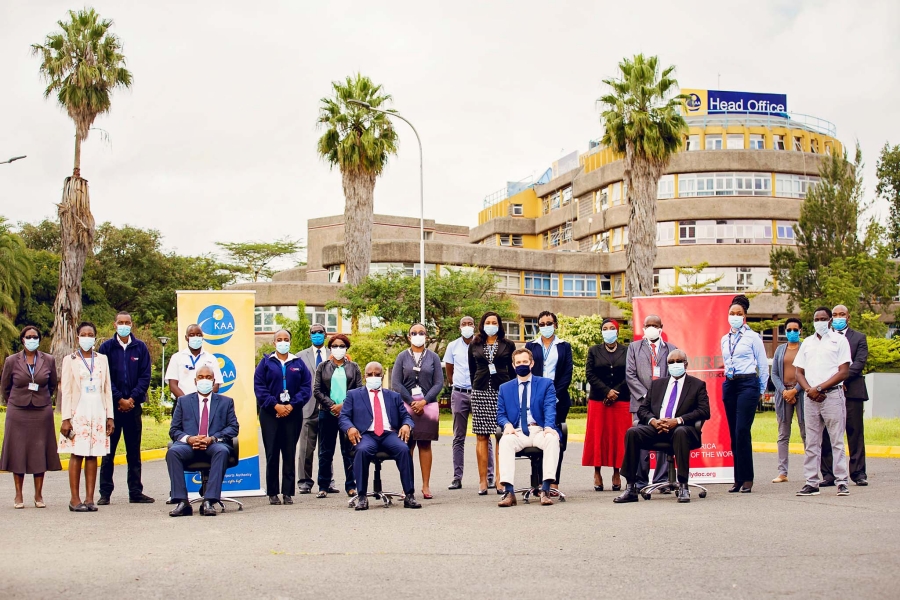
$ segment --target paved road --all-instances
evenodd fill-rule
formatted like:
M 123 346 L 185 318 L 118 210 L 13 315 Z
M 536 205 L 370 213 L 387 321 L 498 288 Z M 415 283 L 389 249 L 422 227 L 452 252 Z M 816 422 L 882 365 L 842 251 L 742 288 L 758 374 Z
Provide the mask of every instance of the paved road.
M 169 481 L 162 461 L 145 464 L 145 491 L 161 500 L 153 505 L 128 505 L 124 492 L 115 493 L 112 505 L 94 514 L 71 514 L 65 508 L 68 497 L 65 473 L 51 473 L 44 491 L 48 509 L 12 510 L 12 476 L 0 475 L 0 538 L 0 598 L 123 597 L 283 598 L 380 596 L 453 598 L 520 597 L 529 592 L 560 598 L 589 598 L 618 596 L 663 597 L 674 593 L 705 598 L 817 597 L 828 598 L 898 598 L 900 539 L 900 460 L 871 459 L 869 488 L 852 487 L 850 497 L 836 498 L 832 488 L 815 499 L 793 496 L 801 484 L 795 475 L 789 484 L 766 484 L 775 473 L 775 454 L 755 455 L 758 482 L 752 495 L 727 494 L 724 486 L 713 487 L 708 497 L 681 506 L 668 496 L 637 504 L 613 505 L 613 492 L 593 493 L 591 471 L 580 466 L 581 444 L 570 444 L 562 477 L 570 501 L 547 508 L 535 504 L 503 510 L 496 507 L 497 496 L 477 497 L 473 447 L 470 451 L 463 491 L 447 491 L 451 470 L 449 438 L 435 444 L 434 499 L 419 511 L 374 507 L 367 512 L 350 512 L 343 497 L 298 496 L 295 506 L 269 506 L 264 498 L 248 499 L 243 512 L 230 512 L 213 518 L 169 518 L 164 503 Z M 388 463 L 385 472 L 386 489 L 400 487 L 396 470 Z M 526 463 L 518 462 L 517 480 L 526 481 Z M 118 484 L 124 487 L 125 467 L 117 467 Z M 799 474 L 800 457 L 791 456 L 792 466 Z

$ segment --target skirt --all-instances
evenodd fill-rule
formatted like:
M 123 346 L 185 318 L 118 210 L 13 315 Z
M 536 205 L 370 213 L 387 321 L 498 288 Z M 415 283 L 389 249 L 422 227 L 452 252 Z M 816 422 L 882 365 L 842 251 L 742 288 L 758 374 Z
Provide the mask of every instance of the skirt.
M 472 423 L 472 430 L 475 435 L 494 435 L 497 430 L 497 411 L 498 395 L 497 391 L 489 388 L 488 390 L 473 390 L 471 397 Z
M 106 456 L 109 452 L 109 439 L 106 433 L 106 413 L 103 400 L 99 393 L 83 393 L 71 421 L 75 436 L 73 440 L 60 435 L 58 453 L 70 453 L 77 456 L 90 457 Z
M 34 474 L 39 475 L 48 471 L 61 471 L 61 465 L 57 451 L 56 432 L 52 406 L 40 407 L 19 407 L 8 404 L 2 450 L 0 454 L 0 471 L 6 471 L 18 474 Z
M 620 468 L 625 457 L 625 434 L 632 425 L 632 420 L 629 401 L 618 401 L 607 407 L 602 401 L 588 400 L 587 421 L 582 462 L 583 466 Z
M 409 404 L 404 404 L 408 413 L 415 424 L 410 437 L 410 441 L 436 441 L 439 437 L 439 406 L 438 402 L 426 403 L 422 415 L 416 415 Z

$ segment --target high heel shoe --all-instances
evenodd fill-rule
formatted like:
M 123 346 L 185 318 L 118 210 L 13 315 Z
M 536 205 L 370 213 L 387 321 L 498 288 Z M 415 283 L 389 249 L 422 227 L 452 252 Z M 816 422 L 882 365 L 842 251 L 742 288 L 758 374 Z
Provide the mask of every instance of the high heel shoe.
M 24 509 L 24 503 L 14 503 L 14 509 Z
M 426 494 L 423 490 L 422 493 L 423 499 L 430 500 L 434 498 L 435 497 L 431 494 Z
M 34 501 L 35 508 L 37 508 L 42 509 L 47 507 L 43 501 Z
M 743 484 L 740 489 L 740 493 L 751 493 L 753 484 L 752 482 L 749 482 L 749 486 L 747 485 L 748 481 Z
M 478 491 L 478 495 L 480 496 L 484 496 L 488 494 L 488 490 L 486 489 L 482 489 Z
M 732 487 L 728 489 L 728 493 L 735 493 L 740 492 L 741 488 L 741 485 L 736 483 Z

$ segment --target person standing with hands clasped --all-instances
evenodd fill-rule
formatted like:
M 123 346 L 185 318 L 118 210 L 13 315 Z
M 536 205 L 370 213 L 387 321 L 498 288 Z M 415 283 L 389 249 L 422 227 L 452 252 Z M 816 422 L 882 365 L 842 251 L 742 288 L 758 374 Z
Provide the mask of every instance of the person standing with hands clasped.
M 203 332 L 198 324 L 190 324 L 186 329 L 184 337 L 188 344 L 188 348 L 178 351 L 171 358 L 165 376 L 171 393 L 175 398 L 176 405 L 178 398 L 196 392 L 196 373 L 200 366 L 209 366 L 214 374 L 214 386 L 213 391 L 217 392 L 223 380 L 218 360 L 213 354 L 203 349 L 204 339 Z
M 317 402 L 309 402 L 303 408 L 303 421 L 300 438 L 298 457 L 298 481 L 300 494 L 310 494 L 314 483 L 313 476 L 313 467 L 318 440 L 320 407 Z M 319 322 L 310 326 L 310 339 L 312 345 L 300 351 L 298 355 L 303 361 L 310 373 L 316 373 L 318 367 L 329 359 L 330 353 L 326 344 L 328 339 L 325 326 Z M 339 493 L 332 480 L 329 485 L 327 493 Z
M 780 345 L 775 352 L 772 365 L 772 380 L 776 390 L 775 406 L 778 429 L 777 445 L 779 462 L 778 467 L 779 473 L 771 483 L 783 483 L 788 481 L 789 447 L 793 417 L 796 413 L 804 448 L 806 441 L 805 422 L 803 409 L 804 401 L 803 389 L 797 381 L 796 370 L 793 364 L 800 347 L 801 323 L 799 319 L 793 317 L 787 319 L 784 326 L 787 343 Z

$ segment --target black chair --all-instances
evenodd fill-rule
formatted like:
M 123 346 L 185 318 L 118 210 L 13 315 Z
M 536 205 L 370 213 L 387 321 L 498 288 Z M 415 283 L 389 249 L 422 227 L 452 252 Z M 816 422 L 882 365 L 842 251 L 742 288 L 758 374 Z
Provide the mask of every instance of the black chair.
M 542 468 L 543 452 L 540 448 L 528 447 L 516 453 L 516 458 L 525 458 L 529 460 L 531 468 L 530 483 L 528 487 L 515 489 L 514 493 L 523 495 L 523 501 L 527 504 L 532 496 L 537 497 L 541 490 L 543 480 L 544 480 Z M 564 452 L 567 446 L 568 429 L 566 422 L 560 425 L 561 434 L 560 439 L 560 452 Z M 557 489 L 551 488 L 550 493 L 551 498 L 558 497 L 561 502 L 566 502 L 566 496 L 561 490 Z M 502 430 L 499 426 L 495 435 L 497 444 L 499 444 L 502 436 Z
M 373 461 L 374 467 L 374 474 L 372 484 L 372 491 L 367 492 L 366 496 L 378 500 L 382 500 L 385 508 L 389 507 L 393 504 L 392 499 L 395 498 L 401 499 L 405 498 L 405 494 L 393 492 L 385 492 L 382 488 L 381 474 L 382 462 L 393 459 L 388 453 L 380 451 L 375 454 Z M 347 503 L 350 508 L 355 508 L 359 499 L 358 494 Z M 355 457 L 355 446 L 351 455 Z
M 668 493 L 677 489 L 678 485 L 676 477 L 676 467 L 673 453 L 674 451 L 671 442 L 658 442 L 650 450 L 667 454 L 668 468 L 668 481 L 659 483 L 652 483 L 640 490 L 640 495 L 646 500 L 652 499 L 651 493 L 658 491 L 661 493 Z M 699 498 L 705 498 L 707 494 L 707 489 L 702 486 L 688 482 L 688 486 L 700 489 Z M 698 434 L 698 439 L 702 439 L 702 428 L 705 421 L 696 421 L 694 425 Z M 693 450 L 702 446 L 699 444 L 691 449 Z
M 188 502 L 192 505 L 203 501 L 207 484 L 208 482 L 211 465 L 208 460 L 190 462 L 185 467 L 185 472 L 198 472 L 201 478 L 201 483 L 199 493 L 199 497 Z M 231 451 L 227 463 L 228 469 L 237 465 L 239 461 L 239 443 L 237 438 L 231 439 Z M 222 508 L 222 512 L 226 511 L 223 502 L 230 502 L 238 505 L 238 511 L 242 511 L 243 506 L 242 502 L 236 499 L 223 497 L 216 503 Z M 171 447 L 174 443 L 170 441 L 166 447 Z

